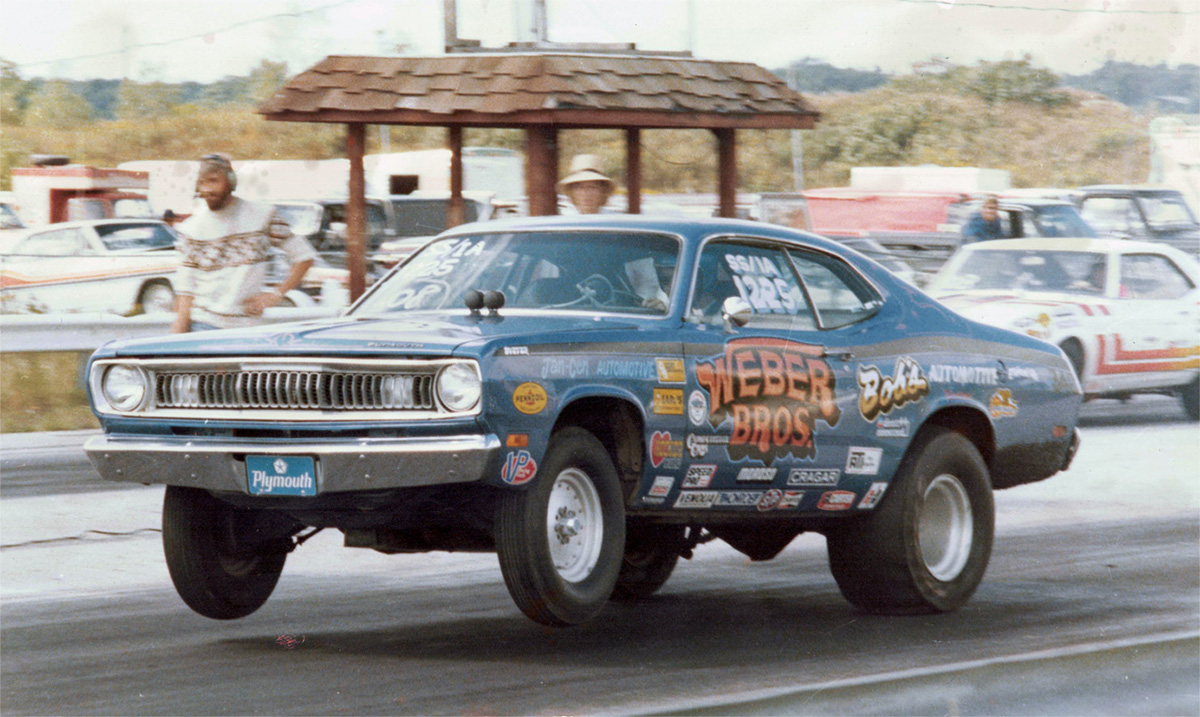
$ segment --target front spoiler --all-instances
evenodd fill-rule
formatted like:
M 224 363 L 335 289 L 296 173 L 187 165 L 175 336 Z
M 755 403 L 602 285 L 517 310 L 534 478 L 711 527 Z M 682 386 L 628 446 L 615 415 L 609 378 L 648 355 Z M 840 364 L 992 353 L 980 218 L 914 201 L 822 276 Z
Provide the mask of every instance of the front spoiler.
M 245 462 L 246 455 L 311 456 L 318 460 L 318 494 L 361 491 L 480 481 L 501 450 L 500 441 L 495 435 L 472 435 L 429 438 L 362 439 L 342 441 L 317 441 L 288 443 L 167 436 L 116 437 L 107 435 L 91 438 L 83 448 L 102 478 L 113 481 L 184 486 L 224 492 L 249 493 Z

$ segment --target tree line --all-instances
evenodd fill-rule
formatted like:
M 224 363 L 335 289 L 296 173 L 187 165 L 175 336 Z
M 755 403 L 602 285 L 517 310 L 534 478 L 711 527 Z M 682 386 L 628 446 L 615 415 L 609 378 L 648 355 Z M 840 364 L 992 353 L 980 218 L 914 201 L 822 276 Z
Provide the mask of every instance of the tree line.
M 822 116 L 815 130 L 801 133 L 803 177 L 793 177 L 793 143 L 787 131 L 746 131 L 739 134 L 740 184 L 743 191 L 776 191 L 845 184 L 851 167 L 926 164 L 1009 169 L 1017 186 L 1072 186 L 1085 183 L 1142 181 L 1149 165 L 1148 123 L 1158 114 L 1200 110 L 1200 77 L 1195 66 L 1147 67 L 1111 62 L 1085 77 L 1062 77 L 1024 59 L 963 66 L 932 63 L 912 75 L 890 76 L 882 72 L 841 69 L 810 58 L 774 71 L 812 100 Z M 264 61 L 252 73 L 207 84 L 107 80 L 73 81 L 21 77 L 14 64 L 0 60 L 0 122 L 6 135 L 0 154 L 0 189 L 9 189 L 11 167 L 24 165 L 32 154 L 66 154 L 79 163 L 112 166 L 129 160 L 191 158 L 208 151 L 225 151 L 238 158 L 318 159 L 344 156 L 344 129 L 337 125 L 265 122 L 254 109 L 285 83 L 289 73 L 285 64 Z M 705 131 L 659 130 L 643 143 L 644 188 L 650 192 L 713 191 L 716 145 Z M 603 130 L 563 131 L 560 150 L 565 162 L 578 151 L 599 154 L 609 170 L 619 175 L 624 151 L 622 133 Z M 399 151 L 445 146 L 445 132 L 438 128 L 371 128 L 367 151 Z M 515 130 L 472 129 L 467 132 L 467 144 L 522 149 L 524 134 Z

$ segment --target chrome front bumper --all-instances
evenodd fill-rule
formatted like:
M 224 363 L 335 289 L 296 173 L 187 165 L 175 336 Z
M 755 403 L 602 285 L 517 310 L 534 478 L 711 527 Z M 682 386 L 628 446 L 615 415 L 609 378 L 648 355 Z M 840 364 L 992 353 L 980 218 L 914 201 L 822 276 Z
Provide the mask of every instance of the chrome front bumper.
M 471 482 L 483 479 L 490 463 L 500 454 L 500 440 L 492 434 L 427 438 L 375 439 L 286 443 L 176 437 L 114 437 L 105 435 L 91 438 L 83 448 L 102 478 L 114 481 L 194 487 L 217 491 L 249 493 L 245 462 L 245 455 L 310 456 L 317 458 L 318 494 Z

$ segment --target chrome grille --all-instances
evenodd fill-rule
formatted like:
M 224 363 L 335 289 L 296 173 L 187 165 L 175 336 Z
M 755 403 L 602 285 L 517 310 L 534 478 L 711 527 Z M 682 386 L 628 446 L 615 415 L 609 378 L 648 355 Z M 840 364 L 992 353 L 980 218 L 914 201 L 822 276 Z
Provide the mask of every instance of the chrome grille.
M 346 410 L 430 410 L 435 409 L 433 375 L 307 370 L 240 370 L 225 372 L 155 372 L 155 403 L 158 408 L 211 409 L 286 409 L 339 411 Z
M 467 411 L 453 412 L 441 403 L 437 395 L 437 376 L 449 365 L 466 365 L 478 373 L 478 364 L 473 360 L 447 357 L 382 359 L 370 358 L 287 357 L 191 358 L 111 358 L 95 361 L 89 376 L 90 388 L 96 396 L 103 396 L 103 380 L 109 366 L 120 365 L 140 371 L 146 380 L 147 396 L 136 408 L 119 412 L 102 400 L 97 404 L 104 413 L 169 419 L 307 422 L 381 420 L 405 421 L 460 418 L 481 413 L 481 402 Z

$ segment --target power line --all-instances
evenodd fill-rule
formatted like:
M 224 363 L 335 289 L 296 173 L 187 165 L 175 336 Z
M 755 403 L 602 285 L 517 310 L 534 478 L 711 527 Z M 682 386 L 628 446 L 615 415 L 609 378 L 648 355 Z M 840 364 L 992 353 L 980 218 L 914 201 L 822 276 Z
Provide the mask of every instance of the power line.
M 121 54 L 130 50 L 163 47 L 221 34 L 244 27 L 259 23 L 287 17 L 299 17 L 359 2 L 362 0 L 342 0 L 336 2 L 310 9 L 294 12 L 282 12 L 243 21 L 212 30 L 155 42 L 148 42 L 125 46 L 119 49 L 86 55 L 46 60 L 19 64 L 18 67 L 24 69 L 69 62 L 87 60 Z
M 1044 12 L 1073 13 L 1091 13 L 1112 15 L 1119 14 L 1164 15 L 1195 15 L 1200 14 L 1200 10 L 1155 10 L 1139 9 L 1095 8 L 1043 7 L 954 0 L 898 0 L 902 2 L 912 4 L 931 5 L 935 4 L 946 8 L 963 7 L 1003 10 L 1018 10 Z

